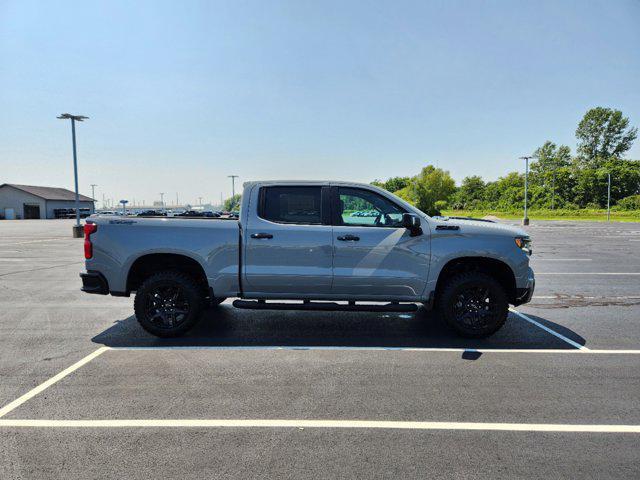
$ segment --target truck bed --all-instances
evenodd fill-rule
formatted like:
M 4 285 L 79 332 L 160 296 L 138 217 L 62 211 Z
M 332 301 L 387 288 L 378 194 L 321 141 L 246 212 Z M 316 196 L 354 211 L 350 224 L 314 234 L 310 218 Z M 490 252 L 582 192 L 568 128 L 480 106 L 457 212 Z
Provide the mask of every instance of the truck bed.
M 156 254 L 169 255 L 173 254 L 187 256 L 205 266 L 205 272 L 210 285 L 218 291 L 237 294 L 239 290 L 238 281 L 239 257 L 239 220 L 208 218 L 165 217 L 117 217 L 96 215 L 86 220 L 98 226 L 96 233 L 92 234 L 93 245 L 93 258 L 87 260 L 87 270 L 99 271 L 107 280 L 110 290 L 115 292 L 128 293 L 127 280 L 121 273 L 129 271 L 136 260 L 144 256 Z

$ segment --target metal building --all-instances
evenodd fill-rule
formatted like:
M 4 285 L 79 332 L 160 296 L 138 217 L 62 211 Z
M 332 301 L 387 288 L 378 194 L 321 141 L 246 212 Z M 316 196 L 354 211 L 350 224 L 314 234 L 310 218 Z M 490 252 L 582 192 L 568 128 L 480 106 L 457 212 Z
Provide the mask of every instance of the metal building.
M 9 219 L 42 219 L 65 218 L 75 218 L 75 192 L 62 188 L 22 185 L 5 183 L 0 186 L 0 218 Z M 79 195 L 81 216 L 86 216 L 94 212 L 94 200 L 84 195 Z

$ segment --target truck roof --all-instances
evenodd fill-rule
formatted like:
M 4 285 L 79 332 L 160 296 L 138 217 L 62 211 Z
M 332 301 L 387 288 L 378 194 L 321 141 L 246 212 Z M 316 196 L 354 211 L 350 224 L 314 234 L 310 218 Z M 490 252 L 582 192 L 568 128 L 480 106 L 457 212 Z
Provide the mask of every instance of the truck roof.
M 242 183 L 244 188 L 255 185 L 330 185 L 348 185 L 352 186 L 375 187 L 372 185 L 367 183 L 347 181 L 327 180 L 263 180 L 259 181 L 250 181 Z

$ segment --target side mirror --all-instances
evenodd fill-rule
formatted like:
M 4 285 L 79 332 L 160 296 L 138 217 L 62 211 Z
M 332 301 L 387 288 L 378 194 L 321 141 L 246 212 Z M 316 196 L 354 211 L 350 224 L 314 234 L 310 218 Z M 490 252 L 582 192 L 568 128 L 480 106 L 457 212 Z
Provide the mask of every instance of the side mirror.
M 412 236 L 420 235 L 422 232 L 421 226 L 421 222 L 419 217 L 413 214 L 409 213 L 404 213 L 402 217 L 402 223 L 403 227 L 410 231 Z

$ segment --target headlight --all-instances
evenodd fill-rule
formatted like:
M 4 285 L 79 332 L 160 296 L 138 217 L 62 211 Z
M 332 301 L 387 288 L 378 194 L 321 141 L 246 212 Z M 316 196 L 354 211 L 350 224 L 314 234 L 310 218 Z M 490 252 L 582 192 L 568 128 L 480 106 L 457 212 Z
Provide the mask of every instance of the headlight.
M 533 254 L 532 253 L 532 246 L 530 237 L 526 236 L 521 236 L 523 237 L 515 237 L 514 239 L 516 246 L 522 250 L 529 255 Z

